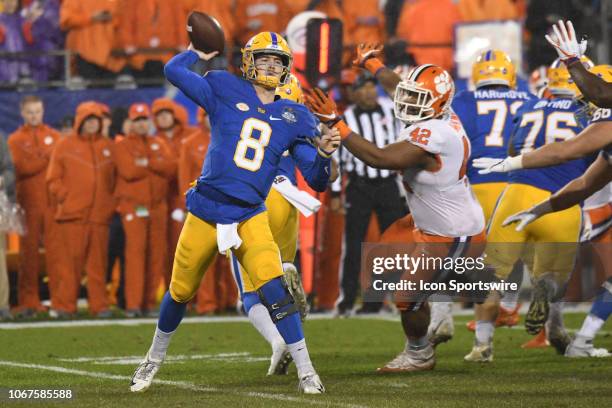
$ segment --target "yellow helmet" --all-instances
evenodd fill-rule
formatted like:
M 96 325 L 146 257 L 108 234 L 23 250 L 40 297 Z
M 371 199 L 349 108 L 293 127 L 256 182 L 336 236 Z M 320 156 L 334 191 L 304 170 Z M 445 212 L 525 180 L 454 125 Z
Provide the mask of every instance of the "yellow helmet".
M 567 68 L 560 58 L 557 58 L 547 70 L 547 77 L 548 83 L 547 87 L 552 94 L 557 96 L 576 97 L 580 97 L 581 93 L 575 84 Z M 582 56 L 580 60 L 586 69 L 590 70 L 594 67 L 593 63 L 587 56 Z
M 297 103 L 303 104 L 303 94 L 301 86 L 299 81 L 295 75 L 290 74 L 288 83 L 277 88 L 276 91 L 276 95 L 278 98 L 291 100 Z
M 261 32 L 250 39 L 242 50 L 242 61 L 241 70 L 245 78 L 250 81 L 261 86 L 272 89 L 287 84 L 289 80 L 292 62 L 292 53 L 285 39 L 277 33 L 271 32 Z M 274 55 L 280 57 L 282 61 L 283 67 L 282 74 L 278 77 L 258 74 L 257 70 L 255 66 L 255 61 L 258 55 Z
M 480 54 L 476 60 L 472 67 L 472 79 L 476 88 L 489 85 L 505 85 L 514 88 L 516 84 L 516 70 L 511 60 L 507 54 L 500 50 L 490 49 Z

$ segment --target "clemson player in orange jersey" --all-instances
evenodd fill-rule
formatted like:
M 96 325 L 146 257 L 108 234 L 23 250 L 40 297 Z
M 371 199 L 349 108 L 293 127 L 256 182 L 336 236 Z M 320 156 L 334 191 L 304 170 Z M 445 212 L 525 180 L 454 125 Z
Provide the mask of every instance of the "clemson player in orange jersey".
M 409 254 L 415 258 L 425 250 L 430 257 L 478 257 L 483 250 L 485 221 L 481 206 L 475 198 L 466 174 L 467 160 L 470 154 L 470 143 L 457 116 L 449 109 L 454 93 L 454 83 L 448 72 L 436 65 L 427 64 L 414 67 L 404 79 L 386 68 L 376 57 L 383 47 L 361 44 L 358 48 L 358 57 L 353 63 L 367 69 L 377 77 L 388 93 L 394 92 L 395 116 L 407 125 L 400 134 L 400 140 L 381 149 L 352 131 L 337 114 L 334 102 L 318 89 L 309 95 L 307 101 L 311 108 L 326 124 L 339 130 L 345 147 L 358 158 L 370 166 L 402 171 L 407 193 L 407 201 L 412 213 L 412 240 L 414 247 Z M 430 314 L 427 298 L 430 293 L 420 292 L 396 302 L 401 314 L 402 326 L 407 337 L 406 347 L 391 361 L 378 370 L 385 372 L 408 372 L 434 369 L 436 356 L 427 336 Z M 442 271 L 422 265 L 415 270 L 403 275 L 402 280 L 409 275 L 417 280 L 430 281 Z

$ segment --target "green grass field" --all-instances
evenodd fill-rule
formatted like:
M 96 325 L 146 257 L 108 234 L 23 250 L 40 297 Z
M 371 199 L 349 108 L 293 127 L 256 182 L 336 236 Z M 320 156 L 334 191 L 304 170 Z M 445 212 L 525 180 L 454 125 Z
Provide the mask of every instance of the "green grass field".
M 471 348 L 472 336 L 464 327 L 467 317 L 456 318 L 456 334 L 454 340 L 439 347 L 437 367 L 434 371 L 403 375 L 380 375 L 374 370 L 389 360 L 403 347 L 403 337 L 398 321 L 375 319 L 310 320 L 306 326 L 308 343 L 312 358 L 327 389 L 326 395 L 310 397 L 298 394 L 294 366 L 285 377 L 266 377 L 269 353 L 267 344 L 247 322 L 213 322 L 183 324 L 173 339 L 168 359 L 156 377 L 157 382 L 144 394 L 131 394 L 128 389 L 129 379 L 138 361 L 148 348 L 154 327 L 153 323 L 127 326 L 59 327 L 0 330 L 0 388 L 33 388 L 72 389 L 76 395 L 71 402 L 0 402 L 0 406 L 57 406 L 67 404 L 77 407 L 265 407 L 287 407 L 318 406 L 341 407 L 503 407 L 508 406 L 603 407 L 612 405 L 612 359 L 570 360 L 557 355 L 553 349 L 523 350 L 518 346 L 530 337 L 520 329 L 498 329 L 495 336 L 495 361 L 487 366 L 464 363 L 462 358 Z M 609 323 L 596 341 L 597 346 L 612 348 Z M 566 315 L 567 326 L 576 330 L 581 323 L 584 314 Z

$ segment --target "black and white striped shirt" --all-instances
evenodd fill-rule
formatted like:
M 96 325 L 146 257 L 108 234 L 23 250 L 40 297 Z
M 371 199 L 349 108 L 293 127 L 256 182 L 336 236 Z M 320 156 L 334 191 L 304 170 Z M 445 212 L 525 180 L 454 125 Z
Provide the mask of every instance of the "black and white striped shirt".
M 393 101 L 387 97 L 378 97 L 378 107 L 371 110 L 364 110 L 355 105 L 349 106 L 344 113 L 344 117 L 347 124 L 350 128 L 364 138 L 380 147 L 396 142 L 402 127 L 401 123 L 395 117 L 393 111 Z M 345 173 L 371 179 L 386 178 L 391 176 L 395 177 L 395 172 L 384 169 L 377 169 L 366 165 L 360 160 L 356 158 L 345 148 L 341 145 L 339 149 L 334 153 L 334 157 L 338 163 L 340 168 L 341 174 Z M 341 192 L 341 177 L 339 177 L 332 185 L 332 192 Z

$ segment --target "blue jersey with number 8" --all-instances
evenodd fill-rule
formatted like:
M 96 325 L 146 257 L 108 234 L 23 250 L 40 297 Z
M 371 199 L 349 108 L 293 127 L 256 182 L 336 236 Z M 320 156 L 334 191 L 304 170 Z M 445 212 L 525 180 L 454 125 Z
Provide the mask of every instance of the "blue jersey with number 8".
M 286 99 L 282 99 L 263 105 L 251 83 L 226 71 L 210 71 L 203 77 L 188 70 L 198 59 L 197 53 L 190 51 L 176 55 L 166 66 L 165 73 L 168 79 L 208 112 L 211 126 L 211 140 L 198 184 L 204 184 L 226 195 L 255 206 L 264 202 L 278 170 L 283 153 L 288 150 L 307 181 L 314 189 L 321 191 L 326 188 L 329 175 L 329 159 L 322 157 L 313 146 L 310 139 L 318 134 L 317 121 L 305 106 Z

